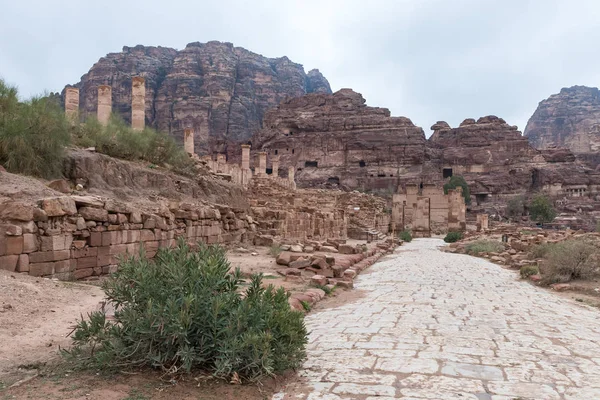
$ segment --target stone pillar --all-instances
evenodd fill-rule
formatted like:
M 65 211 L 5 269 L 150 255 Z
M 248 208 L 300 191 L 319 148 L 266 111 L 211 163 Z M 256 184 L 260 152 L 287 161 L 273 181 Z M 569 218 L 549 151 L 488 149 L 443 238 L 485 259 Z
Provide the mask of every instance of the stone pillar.
M 193 129 L 184 129 L 184 148 L 187 153 L 191 156 L 195 155 L 194 146 L 194 134 Z
M 65 93 L 65 113 L 67 117 L 71 122 L 75 122 L 78 120 L 79 106 L 79 88 L 67 87 Z
M 241 169 L 246 170 L 250 169 L 250 150 L 251 146 L 249 145 L 243 144 L 245 145 L 241 145 L 242 153 Z
M 291 189 L 295 189 L 296 188 L 295 177 L 295 167 L 291 166 L 289 166 L 288 169 L 288 179 L 290 186 Z
M 489 222 L 488 215 L 486 214 L 478 214 L 477 216 L 477 220 L 476 227 L 478 232 L 481 231 L 487 231 L 489 228 Z
M 272 161 L 272 176 L 276 178 L 278 177 L 279 166 L 280 162 L 280 156 L 278 155 L 274 155 Z
M 255 170 L 256 175 L 261 176 L 267 175 L 266 174 L 266 163 L 267 153 L 265 152 L 260 152 L 258 155 L 258 166 L 256 172 Z
M 102 85 L 98 87 L 98 97 L 97 118 L 99 122 L 103 125 L 107 125 L 109 121 L 112 110 L 112 90 L 111 86 L 106 85 Z
M 131 122 L 133 130 L 143 130 L 145 127 L 145 78 L 137 76 L 132 78 L 132 117 Z

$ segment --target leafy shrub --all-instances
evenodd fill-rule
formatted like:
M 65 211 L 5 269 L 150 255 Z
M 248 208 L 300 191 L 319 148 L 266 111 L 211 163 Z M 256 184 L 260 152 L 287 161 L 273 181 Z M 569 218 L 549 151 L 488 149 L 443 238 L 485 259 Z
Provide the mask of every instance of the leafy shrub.
M 326 285 L 314 285 L 314 287 L 320 289 L 324 291 L 327 296 L 329 296 L 333 294 L 336 288 L 334 285 L 334 287 L 330 287 Z
M 524 266 L 520 268 L 520 274 L 523 279 L 525 279 L 533 275 L 537 275 L 539 274 L 539 270 L 537 266 L 530 265 L 528 266 Z
M 6 85 L 4 81 L 0 80 L 0 163 L 10 172 L 49 178 L 59 176 L 61 172 L 64 149 L 70 141 L 68 122 L 59 104 L 50 97 L 41 97 L 33 98 L 24 102 L 19 102 L 17 89 Z
M 523 196 L 517 196 L 508 201 L 506 209 L 506 213 L 509 217 L 514 218 L 518 218 L 522 216 L 525 210 L 525 200 Z
M 543 265 L 541 270 L 542 274 L 542 283 L 549 284 L 560 282 L 568 282 L 574 279 L 585 279 L 590 278 L 599 274 L 598 266 L 599 268 L 598 259 L 599 253 L 598 248 L 588 241 L 575 239 L 565 241 L 553 244 L 547 252 L 545 257 L 547 261 Z
M 404 230 L 398 234 L 399 239 L 405 242 L 411 242 L 412 240 L 412 236 L 410 231 L 406 230 Z
M 480 240 L 467 244 L 465 247 L 467 254 L 477 255 L 481 253 L 500 252 L 504 250 L 504 245 L 500 242 L 496 241 L 484 240 Z
M 134 130 L 121 119 L 113 115 L 107 125 L 103 127 L 95 118 L 88 118 L 84 124 L 74 129 L 75 142 L 79 145 L 85 147 L 95 147 L 98 152 L 117 158 L 134 161 L 144 160 L 156 165 L 171 166 L 175 171 L 189 175 L 193 173 L 193 163 L 183 149 L 169 136 L 150 128 L 139 131 Z
M 261 287 L 262 276 L 255 275 L 245 293 L 241 293 L 241 271 L 229 274 L 230 265 L 222 248 L 201 246 L 197 251 L 193 251 L 181 240 L 175 249 L 161 249 L 152 261 L 142 257 L 130 258 L 122 262 L 118 271 L 102 285 L 108 299 L 115 307 L 115 321 L 108 321 L 103 312 L 94 312 L 76 325 L 73 337 L 74 348 L 68 353 L 83 366 L 105 369 L 148 366 L 159 368 L 172 375 L 197 369 L 212 371 L 215 376 L 225 378 L 237 376 L 242 379 L 255 380 L 267 375 L 277 374 L 300 365 L 305 356 L 306 332 L 302 313 L 292 310 L 287 303 L 289 295 L 283 288 Z
M 529 206 L 529 211 L 532 219 L 539 223 L 549 223 L 553 221 L 556 216 L 556 212 L 554 208 L 551 203 L 550 199 L 546 196 L 539 194 L 534 197 L 531 202 Z
M 269 254 L 274 257 L 276 257 L 280 255 L 282 251 L 281 246 L 275 244 L 271 246 L 269 250 Z
M 458 187 L 462 187 L 462 194 L 465 200 L 465 204 L 469 205 L 471 203 L 470 192 L 468 185 L 466 181 L 463 177 L 458 175 L 453 175 L 455 176 L 450 177 L 449 181 L 443 186 L 444 192 L 446 195 L 450 189 L 455 189 Z
M 461 232 L 450 232 L 445 236 L 444 241 L 447 243 L 453 243 L 458 241 L 462 239 L 463 236 Z
M 531 248 L 529 252 L 532 257 L 536 259 L 543 258 L 545 258 L 550 250 L 554 245 L 553 243 L 542 243 Z

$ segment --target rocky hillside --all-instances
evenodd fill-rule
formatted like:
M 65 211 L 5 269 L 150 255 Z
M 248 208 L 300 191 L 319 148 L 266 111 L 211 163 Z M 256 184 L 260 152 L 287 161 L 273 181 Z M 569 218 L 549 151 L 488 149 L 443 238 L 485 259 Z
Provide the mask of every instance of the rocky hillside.
M 128 122 L 131 117 L 131 77 L 139 75 L 146 79 L 146 123 L 168 133 L 183 141 L 183 128 L 195 128 L 196 152 L 202 153 L 207 151 L 207 144 L 216 141 L 246 141 L 257 130 L 261 128 L 263 116 L 266 110 L 277 105 L 284 99 L 312 93 L 331 93 L 329 83 L 317 69 L 306 73 L 301 64 L 294 63 L 286 57 L 268 58 L 231 44 L 213 41 L 206 43 L 190 43 L 182 50 L 160 47 L 124 47 L 122 52 L 109 54 L 98 61 L 74 86 L 80 88 L 80 110 L 83 115 L 95 115 L 97 108 L 97 86 L 105 84 L 112 86 L 113 100 L 113 112 L 117 112 Z
M 533 146 L 539 149 L 545 149 L 555 146 L 568 148 L 576 154 L 583 154 L 596 153 L 600 151 L 600 89 L 582 86 L 574 86 L 570 88 L 563 88 L 559 94 L 555 94 L 540 102 L 535 112 L 528 122 L 524 132 Z

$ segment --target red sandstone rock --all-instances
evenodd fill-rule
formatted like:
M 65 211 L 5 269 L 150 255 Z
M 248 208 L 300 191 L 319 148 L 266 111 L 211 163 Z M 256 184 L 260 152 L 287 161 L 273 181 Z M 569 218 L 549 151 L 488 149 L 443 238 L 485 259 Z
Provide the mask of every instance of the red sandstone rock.
M 338 249 L 339 253 L 344 254 L 354 254 L 356 249 L 353 246 L 345 244 L 342 244 L 338 246 Z
M 291 261 L 291 256 L 289 252 L 282 252 L 277 256 L 276 261 L 276 263 L 280 265 L 284 265 L 288 266 Z
M 311 283 L 314 285 L 319 286 L 323 286 L 327 284 L 327 277 L 326 277 L 322 275 L 315 275 L 311 277 Z
M 289 263 L 289 267 L 292 268 L 303 269 L 309 267 L 311 264 L 309 260 L 305 258 L 304 258 L 293 261 L 292 261 Z

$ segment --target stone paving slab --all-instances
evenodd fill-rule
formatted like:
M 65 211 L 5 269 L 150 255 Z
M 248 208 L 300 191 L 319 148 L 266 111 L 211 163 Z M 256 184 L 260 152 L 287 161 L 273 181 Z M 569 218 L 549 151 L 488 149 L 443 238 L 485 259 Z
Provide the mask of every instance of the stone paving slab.
M 308 358 L 299 374 L 302 381 L 288 385 L 283 391 L 273 396 L 273 400 L 339 400 L 440 399 L 509 400 L 600 399 L 600 311 L 558 296 L 519 280 L 517 275 L 485 260 L 464 255 L 443 253 L 438 248 L 444 242 L 437 239 L 418 239 L 398 249 L 393 256 L 374 265 L 355 280 L 355 288 L 365 291 L 365 297 L 339 307 L 312 313 L 305 318 L 309 333 Z

